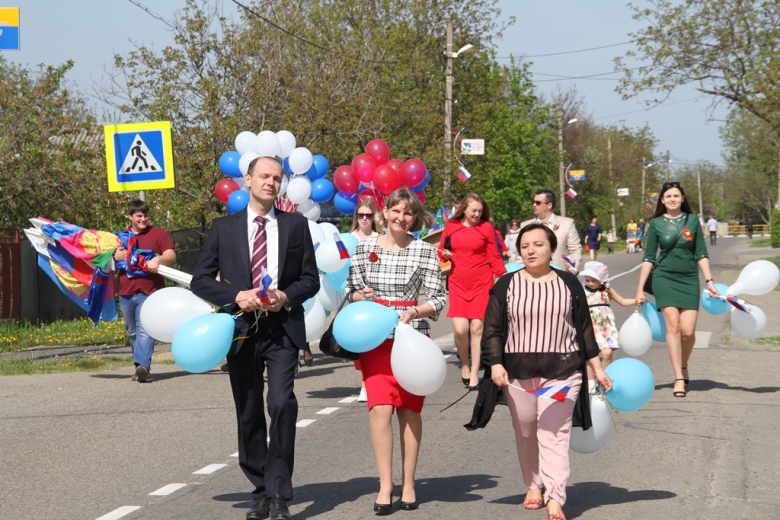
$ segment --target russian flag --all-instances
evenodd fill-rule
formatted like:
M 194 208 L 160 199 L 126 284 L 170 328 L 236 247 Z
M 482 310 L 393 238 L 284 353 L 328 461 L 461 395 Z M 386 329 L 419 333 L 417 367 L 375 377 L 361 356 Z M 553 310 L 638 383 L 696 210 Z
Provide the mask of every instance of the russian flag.
M 570 256 L 566 255 L 561 255 L 563 259 L 569 263 L 572 267 L 575 267 L 576 263 Z
M 341 259 L 349 259 L 350 257 L 349 253 L 345 245 L 341 239 L 338 233 L 334 233 L 334 240 L 336 243 L 339 253 Z
M 573 199 L 577 196 L 577 192 L 574 190 L 570 188 L 565 193 L 567 196 Z
M 259 295 L 261 303 L 267 303 L 270 301 L 267 293 L 270 286 L 272 282 L 272 279 L 264 266 L 261 271 L 260 288 Z
M 557 400 L 555 401 L 563 402 L 571 388 L 571 385 L 554 385 L 556 386 L 542 387 L 524 391 L 538 397 L 542 397 Z
M 457 176 L 458 176 L 461 181 L 466 182 L 470 179 L 471 175 L 465 168 L 466 167 L 460 166 L 456 171 Z
M 747 313 L 751 312 L 744 306 L 745 302 L 744 300 L 739 300 L 739 299 L 732 296 L 728 296 L 730 297 L 726 297 L 726 301 L 739 310 Z

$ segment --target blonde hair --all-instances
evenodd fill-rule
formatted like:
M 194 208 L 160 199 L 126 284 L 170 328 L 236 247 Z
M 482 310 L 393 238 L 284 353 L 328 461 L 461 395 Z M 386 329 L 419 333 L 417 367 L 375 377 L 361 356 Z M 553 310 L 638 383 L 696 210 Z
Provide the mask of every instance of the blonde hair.
M 387 210 L 399 204 L 403 204 L 413 212 L 414 219 L 409 229 L 412 232 L 420 231 L 424 226 L 430 228 L 433 224 L 433 219 L 425 210 L 422 204 L 416 195 L 412 191 L 407 188 L 400 188 L 391 193 L 387 198 L 384 207 Z M 381 222 L 383 225 L 386 224 L 383 214 Z
M 360 202 L 353 213 L 353 221 L 349 231 L 350 233 L 355 231 L 359 228 L 357 215 L 360 208 L 363 207 L 370 209 L 374 217 L 371 219 L 372 229 L 374 231 L 381 234 L 385 231 L 380 219 L 380 213 L 371 200 L 365 200 Z

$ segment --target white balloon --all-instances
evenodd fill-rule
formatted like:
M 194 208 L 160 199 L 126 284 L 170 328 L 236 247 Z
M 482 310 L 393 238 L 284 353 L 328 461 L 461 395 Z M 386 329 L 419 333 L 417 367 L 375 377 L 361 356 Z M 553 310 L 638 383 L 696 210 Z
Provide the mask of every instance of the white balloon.
M 304 317 L 307 342 L 314 341 L 320 338 L 324 332 L 326 327 L 326 317 L 324 308 L 316 298 L 313 298 L 314 302 L 309 311 L 304 313 Z
M 296 147 L 296 139 L 292 133 L 286 130 L 282 130 L 276 133 L 280 149 L 279 157 L 284 158 L 288 157 L 291 153 Z
M 304 314 L 305 314 L 311 310 L 311 309 L 314 305 L 316 298 L 316 294 L 315 296 L 309 299 L 304 301 L 302 305 L 304 310 Z
M 767 294 L 773 291 L 780 281 L 780 269 L 773 263 L 767 260 L 756 260 L 744 267 L 737 280 L 727 291 L 727 295 L 738 295 L 742 294 L 757 295 L 762 295 Z
M 261 156 L 254 152 L 247 152 L 240 157 L 239 164 L 239 169 L 243 175 L 247 175 L 249 164 L 255 159 Z
M 305 212 L 313 208 L 314 202 L 312 199 L 306 199 L 298 204 L 298 208 L 297 209 L 301 214 L 305 214 Z
M 401 387 L 414 395 L 427 396 L 436 392 L 442 385 L 446 376 L 446 362 L 439 346 L 431 339 L 415 330 L 410 324 L 399 323 L 395 330 L 395 337 L 391 353 L 391 366 L 393 374 Z
M 326 222 L 322 222 L 324 223 L 319 223 L 319 226 L 322 230 L 324 234 L 325 240 L 330 241 L 334 241 L 334 233 L 339 235 L 339 231 L 337 227 L 333 224 Z
M 315 252 L 316 263 L 319 269 L 325 272 L 335 272 L 343 268 L 346 263 L 349 259 L 341 259 L 339 250 L 335 241 L 331 240 L 327 240 L 320 243 Z
M 242 175 L 242 177 L 230 179 L 235 182 L 238 187 L 239 191 L 240 190 L 248 191 L 248 187 L 246 184 L 245 178 Z
M 179 287 L 168 287 L 156 291 L 147 298 L 141 308 L 140 318 L 142 327 L 151 337 L 164 342 L 172 342 L 176 332 L 182 325 L 193 318 L 214 312 L 214 308 L 210 304 L 193 294 L 190 290 Z
M 299 175 L 304 174 L 310 169 L 313 163 L 313 157 L 310 151 L 307 148 L 299 147 L 293 150 L 289 156 L 288 160 L 290 168 L 294 173 Z
M 308 223 L 310 233 L 312 238 L 312 242 L 315 247 L 317 244 L 325 241 L 325 235 L 321 227 L 316 223 L 310 220 Z
M 280 188 L 278 196 L 280 197 L 284 196 L 286 192 L 288 187 L 289 179 L 287 175 L 283 174 Z
M 750 304 L 744 304 L 744 307 L 751 312 L 747 313 L 732 307 L 731 314 L 731 324 L 735 331 L 741 336 L 748 339 L 758 339 L 764 332 L 767 325 L 767 319 L 765 313 L 759 308 Z
M 331 283 L 325 275 L 320 275 L 320 289 L 317 295 L 317 298 L 325 310 L 332 311 L 337 310 L 339 305 L 345 294 L 337 290 Z
M 321 212 L 321 206 L 317 203 L 312 201 L 312 206 L 305 211 L 300 211 L 309 221 L 315 221 L 320 218 Z
M 592 426 L 589 430 L 585 431 L 580 427 L 572 427 L 570 441 L 570 449 L 576 452 L 584 454 L 592 453 L 598 450 L 606 444 L 611 437 L 613 430 L 613 425 L 607 402 L 598 395 L 590 395 L 590 409 L 592 421 Z
M 652 330 L 642 314 L 637 311 L 632 314 L 630 318 L 626 320 L 619 330 L 619 345 L 623 352 L 632 356 L 640 356 L 646 353 L 650 348 L 652 344 Z
M 255 144 L 256 136 L 253 132 L 247 131 L 241 131 L 235 139 L 235 148 L 238 153 L 242 155 L 249 152 L 255 152 Z
M 303 203 L 305 201 L 311 196 L 311 182 L 306 177 L 295 177 L 289 180 L 287 188 L 287 196 L 290 201 L 297 204 Z
M 275 133 L 266 129 L 258 134 L 255 141 L 255 150 L 260 156 L 267 157 L 275 157 L 279 155 L 280 149 L 279 142 Z

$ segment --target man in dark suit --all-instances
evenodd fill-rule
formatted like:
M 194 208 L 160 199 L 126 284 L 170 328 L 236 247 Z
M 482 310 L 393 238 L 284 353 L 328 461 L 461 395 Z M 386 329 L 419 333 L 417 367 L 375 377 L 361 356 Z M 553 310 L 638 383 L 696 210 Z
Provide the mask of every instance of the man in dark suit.
M 273 206 L 281 185 L 282 167 L 274 158 L 260 157 L 251 162 L 244 178 L 250 192 L 250 202 L 247 209 L 232 215 L 215 219 L 194 272 L 191 287 L 194 294 L 232 313 L 243 312 L 236 320 L 235 340 L 227 358 L 231 384 L 238 419 L 239 463 L 246 476 L 255 487 L 252 506 L 247 513 L 246 520 L 261 520 L 270 516 L 273 520 L 290 519 L 287 501 L 292 499 L 292 477 L 298 404 L 293 389 L 299 349 L 306 347 L 303 302 L 317 294 L 319 283 L 314 251 L 306 217 L 275 210 Z M 263 404 L 263 370 L 267 368 L 267 405 L 272 427 L 268 432 Z M 265 277 L 271 277 L 266 297 L 261 297 L 260 288 Z

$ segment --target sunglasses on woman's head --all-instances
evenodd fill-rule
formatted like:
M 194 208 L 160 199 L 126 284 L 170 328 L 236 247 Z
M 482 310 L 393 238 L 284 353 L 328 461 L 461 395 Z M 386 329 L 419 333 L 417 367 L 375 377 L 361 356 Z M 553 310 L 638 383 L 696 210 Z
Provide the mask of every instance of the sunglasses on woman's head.
M 662 185 L 662 189 L 675 188 L 680 188 L 680 183 L 676 181 L 672 181 L 674 182 L 667 182 Z
M 373 214 L 371 213 L 358 213 L 357 216 L 358 219 L 369 219 L 373 217 Z

